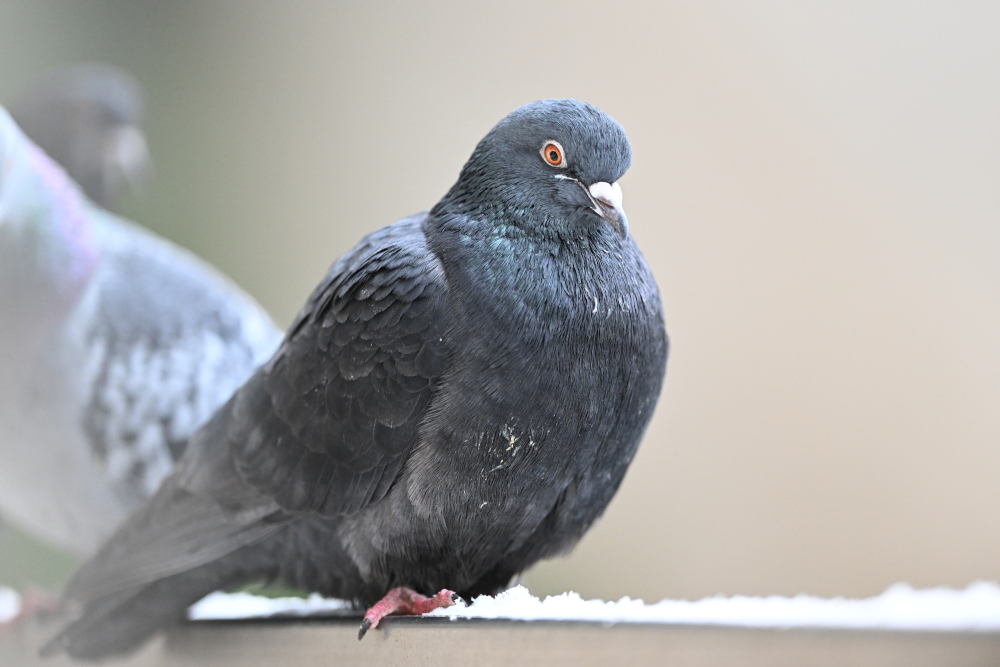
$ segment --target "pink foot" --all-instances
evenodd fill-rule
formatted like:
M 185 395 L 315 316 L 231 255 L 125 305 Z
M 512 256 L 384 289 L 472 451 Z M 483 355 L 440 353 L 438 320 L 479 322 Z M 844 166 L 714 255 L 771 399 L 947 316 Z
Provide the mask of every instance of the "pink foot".
M 41 616 L 60 613 L 63 609 L 58 597 L 35 588 L 30 588 L 22 595 L 21 606 L 16 615 L 0 624 L 0 636 L 7 636 L 30 617 L 37 615 Z
M 360 641 L 369 629 L 377 627 L 382 618 L 391 614 L 416 615 L 423 614 L 438 608 L 448 607 L 454 605 L 459 596 L 451 590 L 443 589 L 430 599 L 406 587 L 398 587 L 390 591 L 377 603 L 368 610 L 361 625 L 358 636 Z

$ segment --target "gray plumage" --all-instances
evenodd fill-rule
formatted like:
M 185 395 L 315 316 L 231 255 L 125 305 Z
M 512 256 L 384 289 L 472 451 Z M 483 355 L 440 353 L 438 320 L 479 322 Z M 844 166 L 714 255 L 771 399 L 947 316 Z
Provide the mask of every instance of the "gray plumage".
M 0 109 L 0 468 L 0 514 L 47 542 L 85 556 L 91 554 L 138 501 L 150 495 L 169 472 L 189 437 L 276 348 L 281 334 L 263 310 L 224 276 L 184 250 L 91 204 L 50 158 L 27 139 L 4 110 Z
M 498 124 L 479 144 L 452 190 L 430 211 L 371 234 L 335 264 L 307 302 L 278 351 L 196 435 L 174 473 L 72 580 L 65 596 L 82 606 L 82 616 L 47 648 L 90 660 L 134 648 L 159 627 L 182 618 L 187 606 L 213 590 L 256 580 L 274 581 L 369 605 L 395 586 L 409 586 L 426 595 L 445 587 L 466 596 L 497 591 L 533 562 L 569 549 L 604 510 L 621 481 L 655 407 L 664 375 L 668 344 L 656 284 L 627 227 L 616 182 L 630 165 L 631 150 L 622 127 L 595 107 L 571 100 L 548 100 L 521 107 Z

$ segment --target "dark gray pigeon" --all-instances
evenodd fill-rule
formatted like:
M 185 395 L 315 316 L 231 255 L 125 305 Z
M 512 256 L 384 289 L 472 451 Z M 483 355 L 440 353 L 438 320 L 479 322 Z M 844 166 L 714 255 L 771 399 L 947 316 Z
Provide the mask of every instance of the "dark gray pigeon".
M 145 101 L 141 86 L 135 78 L 124 70 L 107 64 L 72 64 L 58 70 L 34 84 L 8 107 L 10 114 L 25 133 L 52 158 L 64 168 L 90 199 L 106 210 L 115 210 L 120 197 L 125 191 L 138 189 L 150 178 L 151 163 L 143 130 Z
M 291 327 L 278 351 L 191 440 L 187 453 L 156 494 L 75 574 L 64 595 L 82 607 L 82 615 L 45 649 L 91 660 L 133 649 L 160 627 L 182 619 L 188 606 L 212 591 L 263 579 L 371 606 L 360 634 L 391 612 L 417 612 L 452 603 L 452 597 L 494 593 L 537 560 L 569 550 L 602 512 L 618 487 L 653 412 L 664 375 L 668 344 L 656 283 L 627 229 L 617 182 L 630 165 L 631 150 L 623 128 L 602 111 L 574 100 L 547 100 L 521 107 L 500 122 L 479 144 L 450 191 L 433 209 L 373 233 L 335 263 Z
M 44 152 L 27 139 L 7 113 L 0 107 L 0 514 L 44 541 L 81 555 L 92 555 L 135 504 L 153 493 L 192 434 L 274 351 L 282 336 L 264 311 L 225 277 L 182 249 L 94 206 Z

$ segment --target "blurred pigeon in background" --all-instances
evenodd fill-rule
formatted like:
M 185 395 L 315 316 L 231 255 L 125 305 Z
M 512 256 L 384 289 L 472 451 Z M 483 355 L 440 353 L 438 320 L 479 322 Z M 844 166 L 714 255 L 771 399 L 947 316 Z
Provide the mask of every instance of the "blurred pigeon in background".
M 137 502 L 154 491 L 183 449 L 188 437 L 275 349 L 282 336 L 269 317 L 255 302 L 221 274 L 186 251 L 91 204 L 60 167 L 26 137 L 6 112 L 0 107 L 0 514 L 42 540 L 79 554 L 90 554 Z
M 116 211 L 119 199 L 128 190 L 138 190 L 151 176 L 151 164 L 143 129 L 145 102 L 141 86 L 132 75 L 114 66 L 96 63 L 71 65 L 58 70 L 33 85 L 8 107 L 10 114 L 25 133 L 64 169 L 94 203 L 108 210 Z
M 369 605 L 361 635 L 388 613 L 416 613 L 451 604 L 454 597 L 496 592 L 534 562 L 570 549 L 604 510 L 619 486 L 654 410 L 663 380 L 668 346 L 658 289 L 643 256 L 628 233 L 618 180 L 630 166 L 631 148 L 622 127 L 600 110 L 574 100 L 546 100 L 515 110 L 482 139 L 450 191 L 433 209 L 375 232 L 335 263 L 295 320 L 279 350 L 195 435 L 176 469 L 71 581 L 64 595 L 84 608 L 82 616 L 48 646 L 47 653 L 65 650 L 73 657 L 95 659 L 134 648 L 161 626 L 182 619 L 187 606 L 215 590 L 263 579 Z

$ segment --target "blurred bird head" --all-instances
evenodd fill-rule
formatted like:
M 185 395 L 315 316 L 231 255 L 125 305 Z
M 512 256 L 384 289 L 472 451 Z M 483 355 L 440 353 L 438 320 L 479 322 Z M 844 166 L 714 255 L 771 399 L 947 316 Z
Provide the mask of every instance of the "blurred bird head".
M 66 170 L 70 177 L 80 185 L 88 197 L 103 208 L 114 210 L 125 191 L 139 191 L 151 179 L 151 163 L 143 130 L 145 104 L 142 89 L 134 77 L 119 68 L 102 64 L 77 64 L 57 71 L 34 85 L 10 106 L 11 115 L 31 139 Z

